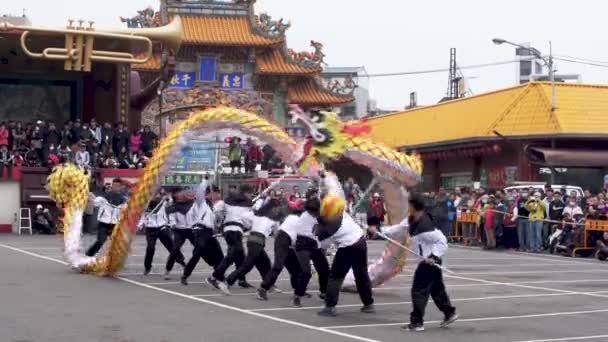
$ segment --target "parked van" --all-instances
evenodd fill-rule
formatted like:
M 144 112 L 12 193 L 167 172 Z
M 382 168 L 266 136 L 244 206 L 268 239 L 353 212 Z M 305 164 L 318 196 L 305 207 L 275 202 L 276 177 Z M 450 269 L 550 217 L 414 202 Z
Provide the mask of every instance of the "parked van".
M 528 188 L 534 188 L 535 191 L 544 192 L 544 188 L 546 183 L 521 183 L 521 184 L 510 186 L 505 188 L 504 191 L 508 193 L 514 190 L 527 192 Z M 574 190 L 577 194 L 577 198 L 584 198 L 584 193 L 582 188 L 578 186 L 568 185 L 551 185 L 553 191 L 560 191 L 561 194 L 564 194 L 564 189 L 567 194 L 569 194 Z

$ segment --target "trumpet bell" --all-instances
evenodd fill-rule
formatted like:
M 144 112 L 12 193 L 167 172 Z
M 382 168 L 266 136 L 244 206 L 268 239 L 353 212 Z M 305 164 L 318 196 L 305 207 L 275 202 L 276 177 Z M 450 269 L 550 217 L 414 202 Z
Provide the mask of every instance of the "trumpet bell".
M 174 53 L 178 52 L 182 42 L 183 32 L 183 27 L 181 18 L 179 16 L 175 16 L 169 24 L 161 27 L 153 28 L 135 28 L 127 29 L 105 30 L 102 32 L 131 36 L 139 36 L 148 38 L 154 41 L 159 41 L 167 45 Z

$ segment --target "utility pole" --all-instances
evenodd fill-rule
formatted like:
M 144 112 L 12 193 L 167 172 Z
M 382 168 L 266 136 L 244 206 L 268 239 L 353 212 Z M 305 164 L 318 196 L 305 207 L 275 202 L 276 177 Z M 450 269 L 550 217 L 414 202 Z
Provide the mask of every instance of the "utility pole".
M 555 77 L 554 62 L 552 52 L 552 44 L 550 40 L 549 42 L 549 55 L 547 63 L 549 70 L 549 76 L 551 84 L 551 112 L 554 112 L 556 108 L 556 104 L 555 83 Z

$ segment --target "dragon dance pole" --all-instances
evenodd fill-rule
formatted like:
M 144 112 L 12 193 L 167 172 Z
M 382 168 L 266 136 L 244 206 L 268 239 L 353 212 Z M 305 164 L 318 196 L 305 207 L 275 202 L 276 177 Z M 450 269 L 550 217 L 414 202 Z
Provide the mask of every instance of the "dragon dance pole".
M 415 256 L 422 258 L 425 258 L 419 254 L 415 252 L 411 249 L 397 241 L 389 237 L 378 230 L 377 233 L 379 236 L 385 239 L 391 243 L 399 247 L 404 249 L 409 252 Z M 440 265 L 435 263 L 434 265 L 436 266 L 442 270 L 448 273 L 453 274 L 454 272 Z
M 271 190 L 275 187 L 286 177 L 284 173 L 282 176 L 271 184 L 257 196 L 251 201 L 254 202 L 255 202 Z

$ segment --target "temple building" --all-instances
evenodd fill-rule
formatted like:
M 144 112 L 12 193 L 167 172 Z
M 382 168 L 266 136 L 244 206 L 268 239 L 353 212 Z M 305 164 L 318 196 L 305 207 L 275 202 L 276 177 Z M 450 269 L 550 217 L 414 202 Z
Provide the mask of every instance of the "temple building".
M 141 113 L 141 125 L 149 125 L 164 132 L 170 129 L 171 123 L 185 117 L 193 110 L 222 105 L 240 108 L 257 114 L 282 126 L 295 136 L 303 135 L 303 130 L 288 125 L 287 104 L 297 104 L 307 107 L 333 108 L 353 102 L 353 86 L 349 92 L 337 87 L 327 88 L 328 81 L 320 77 L 324 64 L 323 44 L 311 40 L 311 51 L 297 52 L 288 47 L 286 36 L 290 24 L 282 19 L 276 20 L 266 13 L 257 14 L 254 9 L 255 1 L 187 1 L 167 0 L 158 14 L 150 10 L 141 11 L 138 17 L 123 19 L 130 27 L 154 25 L 164 25 L 163 16 L 169 23 L 175 15 L 179 15 L 183 24 L 184 35 L 181 49 L 175 57 L 175 74 L 162 92 L 161 101 L 152 101 Z M 159 72 L 162 57 L 159 50 L 154 59 L 143 65 L 132 65 L 133 70 L 138 72 L 144 88 Z

